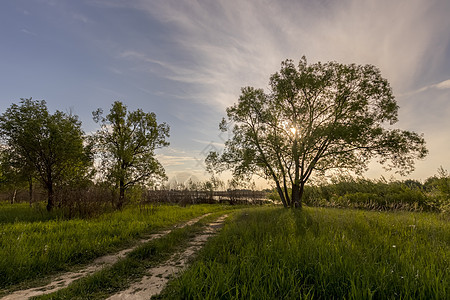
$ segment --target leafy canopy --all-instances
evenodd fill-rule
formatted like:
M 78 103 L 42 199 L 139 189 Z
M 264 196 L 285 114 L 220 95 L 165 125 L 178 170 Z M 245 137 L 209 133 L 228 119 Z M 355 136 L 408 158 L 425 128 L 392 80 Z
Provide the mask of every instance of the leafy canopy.
M 371 65 L 342 64 L 335 62 L 308 64 L 304 56 L 296 67 L 291 59 L 282 62 L 280 71 L 270 76 L 270 92 L 266 93 L 261 89 L 250 87 L 243 88 L 237 103 L 227 109 L 228 122 L 234 123 L 233 136 L 226 142 L 223 154 L 211 152 L 206 160 L 209 168 L 218 171 L 231 169 L 235 176 L 250 176 L 254 174 L 273 180 L 284 206 L 300 206 L 304 186 L 314 173 L 321 174 L 334 169 L 345 169 L 360 173 L 366 169 L 369 162 L 375 157 L 388 169 L 394 169 L 401 174 L 405 174 L 413 170 L 415 159 L 423 158 L 427 153 L 423 137 L 413 132 L 390 128 L 397 120 L 398 107 L 388 81 L 381 76 L 379 69 Z M 219 126 L 222 131 L 228 130 L 227 122 L 224 118 Z
M 81 180 L 87 176 L 91 164 L 90 149 L 83 145 L 83 132 L 81 128 L 81 123 L 76 115 L 69 115 L 60 111 L 50 114 L 44 100 L 38 101 L 30 99 L 21 99 L 19 106 L 13 103 L 0 117 L 0 132 L 6 147 L 7 155 L 3 155 L 10 167 L 16 169 L 18 173 L 24 172 L 35 177 L 48 192 L 48 200 L 47 209 L 51 210 L 53 206 L 53 198 L 54 192 L 59 186 Z
M 119 189 L 120 193 L 118 205 L 120 208 L 123 204 L 124 192 L 129 187 L 139 183 L 144 183 L 152 179 L 161 178 L 165 177 L 165 172 L 163 167 L 155 157 L 155 150 L 170 145 L 166 140 L 169 136 L 169 126 L 165 123 L 157 124 L 155 113 L 145 113 L 140 109 L 131 112 L 127 112 L 127 108 L 120 100 L 113 103 L 109 113 L 103 118 L 103 111 L 99 109 L 93 113 L 94 121 L 101 123 L 101 129 L 95 134 L 96 142 L 96 152 L 105 175 L 105 179 L 115 184 Z

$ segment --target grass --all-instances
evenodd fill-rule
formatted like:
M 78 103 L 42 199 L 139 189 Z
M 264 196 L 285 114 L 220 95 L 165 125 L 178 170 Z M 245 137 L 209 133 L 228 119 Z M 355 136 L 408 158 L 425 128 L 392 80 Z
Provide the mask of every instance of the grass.
M 112 266 L 106 268 L 92 275 L 83 278 L 74 282 L 66 288 L 54 293 L 33 298 L 36 299 L 104 299 L 108 296 L 125 289 L 134 281 L 143 277 L 148 269 L 167 259 L 175 252 L 186 247 L 190 239 L 201 231 L 205 225 L 213 220 L 218 218 L 224 212 L 218 212 L 204 218 L 195 224 L 190 226 L 174 230 L 170 233 L 162 238 L 151 241 L 139 247 L 133 251 L 125 258 L 121 260 Z
M 86 220 L 81 219 L 69 220 L 52 219 L 39 221 L 37 216 L 33 223 L 29 217 L 32 213 L 19 205 L 15 209 L 5 205 L 0 207 L 0 215 L 6 215 L 5 211 L 21 211 L 27 221 L 20 221 L 20 217 L 15 221 L 0 223 L 0 279 L 0 289 L 16 289 L 25 286 L 32 281 L 58 272 L 65 271 L 76 265 L 87 263 L 98 257 L 129 245 L 144 235 L 209 212 L 222 211 L 224 206 L 217 205 L 197 205 L 184 208 L 177 206 L 164 205 L 144 210 L 134 207 L 129 207 L 122 211 L 105 214 L 97 218 Z
M 0 225 L 9 223 L 26 222 L 40 222 L 52 220 L 61 219 L 61 213 L 55 210 L 49 214 L 45 209 L 45 204 L 36 203 L 33 208 L 27 203 L 19 203 L 11 204 L 5 201 L 0 201 Z
M 307 208 L 302 211 L 295 211 L 277 208 L 263 208 L 240 212 L 233 220 L 229 220 L 219 235 L 208 243 L 197 258 L 195 263 L 178 278 L 172 281 L 158 298 L 163 299 L 338 299 L 446 299 L 450 293 L 450 223 L 434 214 L 399 212 L 394 213 L 318 208 Z

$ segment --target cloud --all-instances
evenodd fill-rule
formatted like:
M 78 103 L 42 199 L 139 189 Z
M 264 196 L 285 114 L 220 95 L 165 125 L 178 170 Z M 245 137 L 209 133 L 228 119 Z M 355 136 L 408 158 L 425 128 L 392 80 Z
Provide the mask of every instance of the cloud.
M 159 154 L 155 156 L 157 157 L 157 158 L 163 165 L 167 167 L 174 166 L 184 165 L 188 162 L 196 161 L 194 157 L 184 156 L 185 157 L 179 156 L 167 155 L 163 154 Z
M 123 73 L 121 70 L 113 67 L 108 67 L 107 69 L 111 72 L 117 75 L 122 75 Z
M 445 80 L 436 84 L 433 84 L 419 88 L 410 92 L 404 93 L 399 95 L 400 97 L 411 96 L 417 94 L 433 89 L 443 90 L 450 89 L 450 79 L 446 80 Z
M 450 89 L 450 79 L 448 80 L 446 80 L 439 83 L 431 87 L 434 87 L 438 89 Z
M 73 13 L 72 16 L 73 19 L 75 20 L 83 23 L 86 24 L 90 23 L 90 20 L 84 15 L 77 13 Z
M 193 157 L 185 156 L 184 157 L 168 155 L 161 154 L 157 154 L 156 157 L 165 167 L 178 166 L 184 165 L 189 161 L 193 161 L 194 159 Z
M 25 34 L 33 36 L 37 36 L 37 34 L 28 30 L 24 28 L 23 27 L 20 31 Z
M 157 158 L 161 163 L 164 167 L 169 167 L 185 165 L 191 164 L 191 163 L 196 161 L 197 160 L 193 157 L 188 155 L 185 151 L 172 147 L 170 147 L 159 150 L 159 152 L 156 156 Z
M 136 9 L 146 12 L 171 31 L 167 38 L 175 47 L 174 56 L 164 57 L 145 56 L 138 52 L 124 52 L 123 57 L 140 59 L 152 64 L 153 71 L 165 70 L 164 77 L 171 80 L 195 86 L 198 97 L 221 110 L 236 101 L 242 86 L 249 85 L 266 88 L 270 75 L 279 69 L 280 62 L 287 58 L 299 59 L 305 53 L 310 62 L 335 60 L 347 63 L 373 64 L 379 67 L 397 91 L 409 90 L 419 76 L 443 60 L 441 48 L 449 42 L 450 38 L 446 32 L 450 24 L 444 8 L 450 6 L 441 1 L 365 1 L 353 0 L 335 2 L 319 1 L 312 3 L 304 1 L 195 1 L 168 0 L 156 2 L 139 1 L 134 4 Z
M 125 62 L 131 71 L 147 73 L 149 79 L 164 79 L 154 95 L 165 97 L 176 104 L 171 114 L 193 127 L 199 132 L 216 126 L 220 116 L 225 114 L 225 108 L 237 101 L 241 87 L 248 85 L 267 89 L 270 75 L 279 70 L 281 61 L 287 58 L 297 60 L 304 54 L 310 63 L 333 60 L 344 63 L 372 64 L 380 68 L 383 77 L 387 78 L 398 98 L 402 123 L 428 127 L 421 116 L 436 113 L 429 107 L 440 107 L 440 111 L 447 111 L 450 105 L 435 98 L 427 98 L 424 91 L 447 91 L 450 87 L 450 74 L 443 66 L 447 66 L 450 23 L 450 2 L 446 0 L 380 0 L 306 1 L 280 0 L 230 1 L 176 0 L 154 1 L 137 0 L 132 2 L 112 1 L 113 7 L 139 10 L 139 16 L 147 16 L 148 27 L 142 26 L 125 30 L 140 37 L 140 42 L 116 47 L 118 58 Z M 210 130 L 208 135 L 199 137 L 206 142 L 213 133 L 218 142 L 217 131 Z M 96 0 L 96 5 L 112 6 L 111 1 Z M 415 131 L 421 127 L 406 128 Z M 151 92 L 151 87 L 141 86 Z M 156 31 L 159 38 L 153 40 Z M 216 118 L 213 124 L 205 124 Z

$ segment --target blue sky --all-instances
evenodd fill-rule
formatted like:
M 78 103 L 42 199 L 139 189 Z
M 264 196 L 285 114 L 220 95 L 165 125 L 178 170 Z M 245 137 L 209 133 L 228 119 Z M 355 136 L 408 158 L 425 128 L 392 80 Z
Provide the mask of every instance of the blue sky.
M 79 116 L 86 132 L 96 131 L 97 125 L 92 121 L 91 112 L 100 107 L 108 111 L 113 101 L 121 100 L 132 110 L 139 108 L 156 113 L 159 121 L 168 123 L 171 127 L 171 146 L 158 154 L 170 177 L 183 181 L 191 174 L 201 179 L 206 175 L 202 162 L 207 151 L 214 148 L 220 149 L 226 135 L 219 136 L 218 125 L 227 107 L 237 101 L 241 87 L 248 85 L 267 89 L 269 76 L 280 68 L 280 62 L 288 57 L 297 61 L 305 54 L 309 62 L 336 60 L 343 63 L 375 64 L 390 82 L 400 108 L 397 127 L 424 134 L 430 154 L 424 161 L 417 162 L 416 171 L 408 177 L 424 180 L 435 173 L 440 165 L 450 170 L 450 0 L 388 0 L 298 1 L 290 0 L 219 1 L 171 0 L 152 1 L 136 0 L 20 0 L 0 1 L 0 113 L 21 98 L 46 99 L 50 110 L 71 111 Z M 378 165 L 372 164 L 366 176 L 376 179 L 381 175 L 390 178 Z

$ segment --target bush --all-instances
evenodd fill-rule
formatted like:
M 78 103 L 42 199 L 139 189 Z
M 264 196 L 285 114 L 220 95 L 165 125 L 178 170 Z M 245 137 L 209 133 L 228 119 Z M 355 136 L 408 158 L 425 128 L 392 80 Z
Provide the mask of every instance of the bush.
M 445 201 L 440 197 L 433 196 L 425 190 L 425 188 L 420 182 L 409 180 L 403 182 L 397 181 L 388 182 L 382 178 L 376 181 L 362 178 L 341 177 L 331 179 L 331 183 L 323 183 L 319 185 L 306 187 L 304 194 L 304 204 L 311 206 L 338 207 L 346 207 L 363 209 L 384 210 L 432 211 L 441 211 Z

